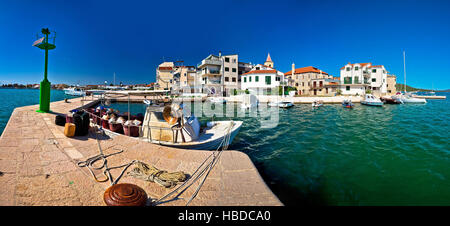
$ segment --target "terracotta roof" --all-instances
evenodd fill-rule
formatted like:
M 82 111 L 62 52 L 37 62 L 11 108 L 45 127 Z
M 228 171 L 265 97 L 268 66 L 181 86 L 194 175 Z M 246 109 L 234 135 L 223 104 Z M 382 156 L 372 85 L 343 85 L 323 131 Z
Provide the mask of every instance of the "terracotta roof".
M 308 66 L 308 67 L 299 68 L 295 69 L 295 70 L 294 74 L 309 73 L 311 72 L 316 73 L 320 73 L 320 70 L 319 69 L 312 66 Z M 290 75 L 292 74 L 292 70 L 287 72 L 286 71 L 285 75 Z M 327 73 L 323 71 L 322 70 L 322 74 L 327 75 L 329 74 Z
M 162 70 L 172 70 L 172 67 L 160 67 L 157 69 Z
M 248 72 L 244 74 L 241 75 L 256 74 L 266 74 L 277 73 L 277 70 L 254 70 L 249 72 Z
M 383 65 L 373 65 L 370 67 L 383 67 Z

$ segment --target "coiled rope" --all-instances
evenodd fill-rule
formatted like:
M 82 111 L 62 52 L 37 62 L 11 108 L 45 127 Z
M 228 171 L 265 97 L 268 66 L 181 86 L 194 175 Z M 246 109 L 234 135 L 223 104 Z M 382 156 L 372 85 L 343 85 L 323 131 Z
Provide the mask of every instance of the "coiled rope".
M 160 170 L 153 166 L 149 166 L 143 162 L 137 161 L 134 163 L 138 166 L 131 171 L 126 174 L 138 179 L 154 182 L 164 187 L 169 188 L 176 186 L 177 182 L 182 182 L 186 180 L 185 172 L 181 171 L 170 173 L 164 170 Z

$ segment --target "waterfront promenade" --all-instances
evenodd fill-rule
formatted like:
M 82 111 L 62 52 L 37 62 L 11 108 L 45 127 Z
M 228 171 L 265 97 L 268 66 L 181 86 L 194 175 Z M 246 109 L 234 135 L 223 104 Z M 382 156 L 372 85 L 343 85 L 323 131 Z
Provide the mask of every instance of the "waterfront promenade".
M 104 192 L 110 185 L 109 181 L 101 183 L 95 181 L 87 169 L 78 167 L 75 163 L 100 153 L 94 135 L 69 138 L 64 136 L 64 128 L 54 123 L 56 113 L 65 113 L 88 102 L 82 102 L 80 98 L 69 100 L 69 104 L 62 101 L 51 103 L 51 110 L 55 113 L 36 113 L 37 105 L 16 108 L 12 114 L 0 140 L 0 205 L 5 206 L 58 206 L 62 205 L 77 206 L 104 206 L 103 197 Z M 251 161 L 245 153 L 230 150 L 223 153 L 220 160 L 206 180 L 198 195 L 190 204 L 200 206 L 221 206 L 236 205 L 262 206 L 283 205 L 267 186 Z M 211 152 L 170 148 L 145 142 L 121 135 L 113 137 L 102 135 L 100 143 L 105 154 L 118 152 L 114 149 L 123 149 L 123 153 L 108 157 L 108 166 L 112 167 L 128 163 L 133 160 L 138 160 L 170 172 L 183 171 L 188 174 L 192 174 Z M 147 193 L 150 199 L 158 199 L 172 190 L 160 186 L 155 183 L 143 181 L 130 177 L 125 174 L 118 183 L 133 183 L 143 188 Z M 160 205 L 185 205 L 197 187 L 198 182 L 192 185 L 179 199 L 165 203 Z M 120 174 L 122 168 L 110 171 L 114 179 Z M 103 179 L 101 171 L 95 171 L 98 177 Z M 131 166 L 127 172 L 135 167 Z

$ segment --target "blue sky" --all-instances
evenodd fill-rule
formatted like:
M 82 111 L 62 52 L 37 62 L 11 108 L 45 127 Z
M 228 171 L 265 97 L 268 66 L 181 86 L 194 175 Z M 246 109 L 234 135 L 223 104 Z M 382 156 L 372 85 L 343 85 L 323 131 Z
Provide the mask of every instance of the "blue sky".
M 114 72 L 116 72 L 116 82 L 131 83 L 147 83 L 155 81 L 155 68 L 164 60 L 183 60 L 186 65 L 195 65 L 211 53 L 239 54 L 239 61 L 258 63 L 263 63 L 269 51 L 277 69 L 283 72 L 289 71 L 293 61 L 297 67 L 314 66 L 339 77 L 339 69 L 348 62 L 368 62 L 385 65 L 389 72 L 398 76 L 397 81 L 403 83 L 403 59 L 402 50 L 406 50 L 407 84 L 416 87 L 442 89 L 450 88 L 449 70 L 450 56 L 450 1 L 418 1 L 410 0 L 372 1 L 248 1 L 99 1 L 6 1 L 0 0 L 0 20 L 2 49 L 0 56 L 0 83 L 39 83 L 43 77 L 44 52 L 31 46 L 41 28 L 46 27 L 57 31 L 56 49 L 49 52 L 49 79 L 52 83 L 95 84 L 112 81 Z

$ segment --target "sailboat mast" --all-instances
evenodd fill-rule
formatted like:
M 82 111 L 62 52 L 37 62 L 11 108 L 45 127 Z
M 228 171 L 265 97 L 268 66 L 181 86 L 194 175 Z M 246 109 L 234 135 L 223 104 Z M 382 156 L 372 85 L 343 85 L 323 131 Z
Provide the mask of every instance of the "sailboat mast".
M 404 91 L 406 94 L 406 70 L 405 55 L 405 51 L 403 51 L 404 65 Z

